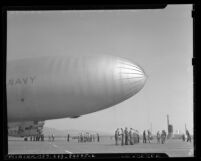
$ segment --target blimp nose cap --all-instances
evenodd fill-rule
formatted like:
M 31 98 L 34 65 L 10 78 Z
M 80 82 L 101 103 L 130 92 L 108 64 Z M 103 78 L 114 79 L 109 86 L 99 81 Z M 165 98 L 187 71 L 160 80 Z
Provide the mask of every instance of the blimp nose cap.
M 145 82 L 148 78 L 148 75 L 146 73 L 143 69 L 144 68 L 142 68 L 138 66 L 140 68 L 142 76 L 142 78 Z
M 125 81 L 125 82 L 129 82 L 124 86 L 128 86 L 130 90 L 131 88 L 133 91 L 133 93 L 137 92 L 141 89 L 142 89 L 145 84 L 146 81 L 148 77 L 144 70 L 143 69 L 143 68 L 138 65 L 136 65 L 136 64 L 126 60 L 125 60 L 121 62 L 120 61 L 119 68 L 120 66 L 121 79 Z M 128 91 L 129 93 L 129 90 Z

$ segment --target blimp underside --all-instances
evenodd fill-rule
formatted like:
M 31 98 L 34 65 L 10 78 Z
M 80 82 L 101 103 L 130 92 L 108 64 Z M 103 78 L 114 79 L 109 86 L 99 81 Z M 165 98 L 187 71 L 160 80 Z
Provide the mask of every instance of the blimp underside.
M 43 57 L 39 59 L 33 59 L 18 61 L 12 67 L 8 67 L 7 74 L 7 87 L 8 117 L 12 120 L 17 120 L 21 119 L 28 120 L 43 120 L 78 116 L 107 108 L 125 100 L 137 93 L 143 87 L 146 80 L 146 77 L 142 68 L 128 61 L 128 60 L 112 56 L 104 56 L 91 56 L 55 57 Z M 16 79 L 22 80 L 28 77 L 32 77 L 33 80 L 25 83 L 16 83 Z M 14 84 L 9 84 L 10 80 L 12 80 Z M 16 108 L 17 110 L 12 110 Z

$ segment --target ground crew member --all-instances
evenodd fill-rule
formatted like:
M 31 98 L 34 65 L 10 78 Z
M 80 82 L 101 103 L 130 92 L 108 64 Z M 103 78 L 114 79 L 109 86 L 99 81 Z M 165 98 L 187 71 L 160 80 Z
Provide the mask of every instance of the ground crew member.
M 164 144 L 166 140 L 166 133 L 164 129 Z
M 119 134 L 119 130 L 118 127 L 115 131 L 115 145 L 118 145 L 118 138 Z
M 68 134 L 67 136 L 67 140 L 69 143 L 70 135 L 71 134 Z
M 162 130 L 161 137 L 161 143 L 164 144 L 164 130 Z
M 78 135 L 78 142 L 81 142 L 81 135 L 82 134 Z
M 100 137 L 98 133 L 97 134 L 97 141 L 100 142 Z
M 163 145 L 165 142 L 166 137 L 166 133 L 165 130 L 163 130 L 161 136 L 161 141 Z
M 143 143 L 146 143 L 146 131 L 144 129 L 143 136 Z
M 136 134 L 134 129 L 133 132 L 133 144 L 136 144 Z
M 52 133 L 52 141 L 54 141 L 54 135 Z
M 185 141 L 185 134 L 182 135 L 182 140 Z
M 147 131 L 148 135 L 148 141 L 150 144 L 151 137 L 151 133 L 148 129 Z
M 93 134 L 92 137 L 93 138 L 93 142 L 95 142 L 95 134 Z
M 80 133 L 79 138 L 79 142 L 82 142 L 82 133 Z
M 125 139 L 125 145 L 128 145 L 128 133 L 127 126 L 124 131 Z
M 134 130 L 134 137 L 135 135 L 134 139 L 136 145 L 137 142 L 137 132 L 138 131 Z
M 137 131 L 136 129 L 137 139 L 137 143 L 139 143 L 140 138 L 139 133 L 138 129 Z
M 131 134 L 132 138 L 131 136 L 132 141 L 132 145 L 136 144 L 135 143 L 135 140 L 134 129 L 132 129 Z
M 160 136 L 161 138 L 160 133 L 158 130 L 157 135 L 157 143 L 161 144 L 160 143 Z
M 191 143 L 191 138 L 190 134 L 188 130 L 186 130 L 187 139 L 187 143 L 189 140 Z
M 92 134 L 90 134 L 90 142 L 92 142 Z
M 123 147 L 124 143 L 124 132 L 122 128 L 121 129 L 121 135 L 120 133 L 121 137 L 121 144 Z
M 129 135 L 130 146 L 131 145 L 133 145 L 133 141 L 132 128 L 130 128 Z

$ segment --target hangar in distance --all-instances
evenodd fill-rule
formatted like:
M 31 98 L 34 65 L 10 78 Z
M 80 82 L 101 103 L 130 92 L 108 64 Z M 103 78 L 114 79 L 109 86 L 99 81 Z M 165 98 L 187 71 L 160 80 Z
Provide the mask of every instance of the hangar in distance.
M 7 62 L 7 106 L 8 122 L 29 121 L 39 121 L 69 117 L 73 119 L 82 115 L 102 110 L 117 104 L 129 98 L 134 95 L 142 89 L 146 81 L 146 76 L 142 68 L 126 59 L 108 55 L 90 55 L 86 56 L 45 56 L 12 60 Z

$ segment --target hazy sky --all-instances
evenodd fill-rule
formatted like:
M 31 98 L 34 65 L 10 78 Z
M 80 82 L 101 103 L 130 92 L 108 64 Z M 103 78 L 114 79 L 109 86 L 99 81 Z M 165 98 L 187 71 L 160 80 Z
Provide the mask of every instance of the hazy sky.
M 169 114 L 170 118 L 170 123 L 173 124 L 174 131 L 177 129 L 184 133 L 185 124 L 192 134 L 193 130 L 193 81 L 191 59 L 193 54 L 191 5 L 170 5 L 162 10 L 138 10 L 84 11 L 28 11 L 8 12 L 7 53 L 8 59 L 39 56 L 44 55 L 54 55 L 61 54 L 72 55 L 76 54 L 80 55 L 85 54 L 110 54 L 126 58 L 132 61 L 136 62 L 141 65 L 149 77 L 143 89 L 133 97 L 117 105 L 107 109 L 86 115 L 76 119 L 70 119 L 70 118 L 46 121 L 45 126 L 60 129 L 78 129 L 93 130 L 113 132 L 116 128 L 123 127 L 133 127 L 141 132 L 145 129 L 149 129 L 152 123 L 153 132 L 164 129 L 167 130 L 167 124 L 166 115 Z

